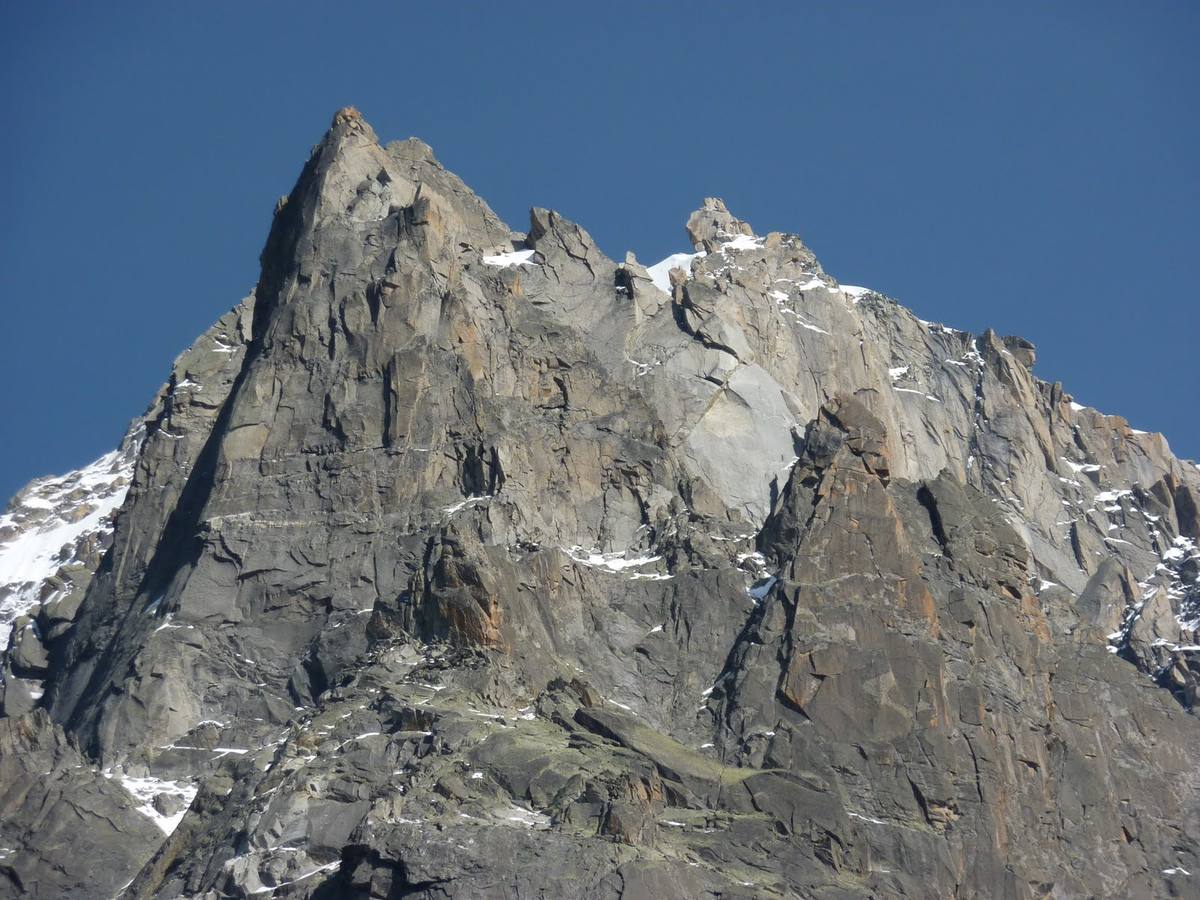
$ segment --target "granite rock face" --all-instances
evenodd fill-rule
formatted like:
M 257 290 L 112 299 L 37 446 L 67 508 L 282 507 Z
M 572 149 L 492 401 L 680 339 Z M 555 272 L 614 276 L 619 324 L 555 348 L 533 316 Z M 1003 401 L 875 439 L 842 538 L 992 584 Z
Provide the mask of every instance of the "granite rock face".
M 164 835 L 137 807 L 119 781 L 96 771 L 42 709 L 22 716 L 0 718 L 0 841 L 0 890 L 4 895 L 44 898 L 114 896 L 153 854 Z
M 585 230 L 550 210 L 532 209 L 528 231 L 515 233 L 416 139 L 382 146 L 359 114 L 341 110 L 273 219 L 256 290 L 182 356 L 137 429 L 128 486 L 104 554 L 81 578 L 67 610 L 31 605 L 6 652 L 0 774 L 6 873 L 15 893 L 43 883 L 66 895 L 148 897 L 575 898 L 1200 896 L 1200 769 L 1194 759 L 1200 599 L 1200 468 L 1173 457 L 1164 439 L 1074 403 L 1061 386 L 1036 379 L 1028 341 L 923 322 L 883 294 L 837 283 L 795 234 L 758 235 L 714 198 L 686 222 L 693 249 L 652 266 L 608 260 Z M 72 808 L 103 802 L 121 809 L 68 864 L 59 845 L 38 838 L 71 825 Z M 16 789 L 34 768 L 59 770 L 76 759 L 53 807 Z M 69 879 L 81 858 L 104 879 L 92 895 Z M 9 686 L 36 675 L 38 697 Z

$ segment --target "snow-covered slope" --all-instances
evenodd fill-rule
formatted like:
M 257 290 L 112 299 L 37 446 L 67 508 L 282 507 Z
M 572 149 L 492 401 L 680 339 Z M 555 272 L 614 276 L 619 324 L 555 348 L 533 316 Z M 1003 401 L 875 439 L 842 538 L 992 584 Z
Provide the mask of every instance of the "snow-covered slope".
M 28 611 L 35 603 L 48 598 L 46 581 L 64 566 L 83 565 L 102 552 L 112 530 L 112 516 L 124 500 L 132 474 L 136 446 L 111 451 L 85 467 L 61 476 L 36 479 L 14 497 L 0 520 L 0 645 L 5 644 L 15 619 Z

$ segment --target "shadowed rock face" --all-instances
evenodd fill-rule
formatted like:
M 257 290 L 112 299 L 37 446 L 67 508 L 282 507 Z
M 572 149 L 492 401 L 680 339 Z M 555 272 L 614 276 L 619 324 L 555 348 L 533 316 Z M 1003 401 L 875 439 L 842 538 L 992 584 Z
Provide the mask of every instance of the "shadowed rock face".
M 580 226 L 536 208 L 526 234 L 512 232 L 416 139 L 382 146 L 356 111 L 342 110 L 275 216 L 255 291 L 183 354 L 147 415 L 130 486 L 102 563 L 75 585 L 83 601 L 52 629 L 22 628 L 7 656 L 37 663 L 45 694 L 14 691 L 0 729 L 40 736 L 4 744 L 0 871 L 17 887 L 40 879 L 64 896 L 96 896 L 71 874 L 60 845 L 38 844 L 85 802 L 111 802 L 128 811 L 74 855 L 130 897 L 951 897 L 1196 896 L 1200 831 L 1195 715 L 1200 469 L 1172 457 L 1164 439 L 1072 403 L 1061 387 L 1036 380 L 1029 342 L 926 324 L 882 294 L 838 285 L 794 234 L 760 236 L 712 198 L 686 222 L 695 251 L 673 267 L 609 261 Z M 67 740 L 76 766 L 48 815 L 15 786 Z

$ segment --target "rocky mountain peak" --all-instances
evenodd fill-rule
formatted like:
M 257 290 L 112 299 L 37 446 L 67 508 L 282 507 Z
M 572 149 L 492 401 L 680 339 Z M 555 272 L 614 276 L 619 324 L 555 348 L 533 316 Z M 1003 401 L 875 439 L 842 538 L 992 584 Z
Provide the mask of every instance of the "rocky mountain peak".
M 686 230 L 693 246 L 697 249 L 713 252 L 723 243 L 731 242 L 740 236 L 753 237 L 753 231 L 749 225 L 739 220 L 730 213 L 721 199 L 709 197 L 705 199 L 701 208 L 693 212 L 687 220 Z
M 374 130 L 354 106 L 340 108 L 333 116 L 330 127 L 318 146 L 331 144 L 336 145 L 349 136 L 357 136 L 370 143 L 378 144 L 379 140 Z
M 1035 377 L 1030 343 L 923 321 L 882 292 L 838 283 L 793 233 L 758 235 L 711 197 L 686 223 L 693 247 L 649 266 L 609 260 L 583 228 L 550 209 L 532 209 L 528 233 L 515 232 L 416 139 L 383 145 L 356 111 L 340 110 L 272 222 L 258 286 L 181 355 L 137 427 L 122 485 L 73 494 L 79 473 L 20 494 L 0 532 L 0 555 L 40 520 L 28 500 L 53 495 L 56 522 L 86 521 L 103 500 L 118 508 L 62 603 L 58 572 L 20 583 L 24 618 L 5 651 L 0 753 L 0 883 L 33 896 L 553 897 L 1183 896 L 1200 866 L 1196 724 L 1200 468 L 1172 456 L 1164 440 L 1073 402 L 1061 386 Z

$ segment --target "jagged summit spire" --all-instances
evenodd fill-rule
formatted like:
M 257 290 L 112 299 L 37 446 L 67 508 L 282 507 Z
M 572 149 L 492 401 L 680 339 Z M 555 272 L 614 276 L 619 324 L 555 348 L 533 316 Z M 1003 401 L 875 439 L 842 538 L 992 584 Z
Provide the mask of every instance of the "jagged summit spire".
M 349 105 L 336 110 L 332 122 L 331 127 L 335 127 L 340 124 L 347 123 L 361 123 L 364 121 L 361 113 L 355 106 Z
M 353 106 L 345 106 L 336 111 L 331 122 L 330 133 L 340 130 L 361 132 L 377 142 L 378 138 L 370 125 L 366 121 L 359 110 Z
M 717 244 L 728 241 L 740 235 L 754 235 L 751 227 L 731 214 L 722 199 L 709 197 L 704 200 L 703 205 L 689 216 L 686 227 L 689 238 L 696 249 L 702 249 L 711 252 Z

